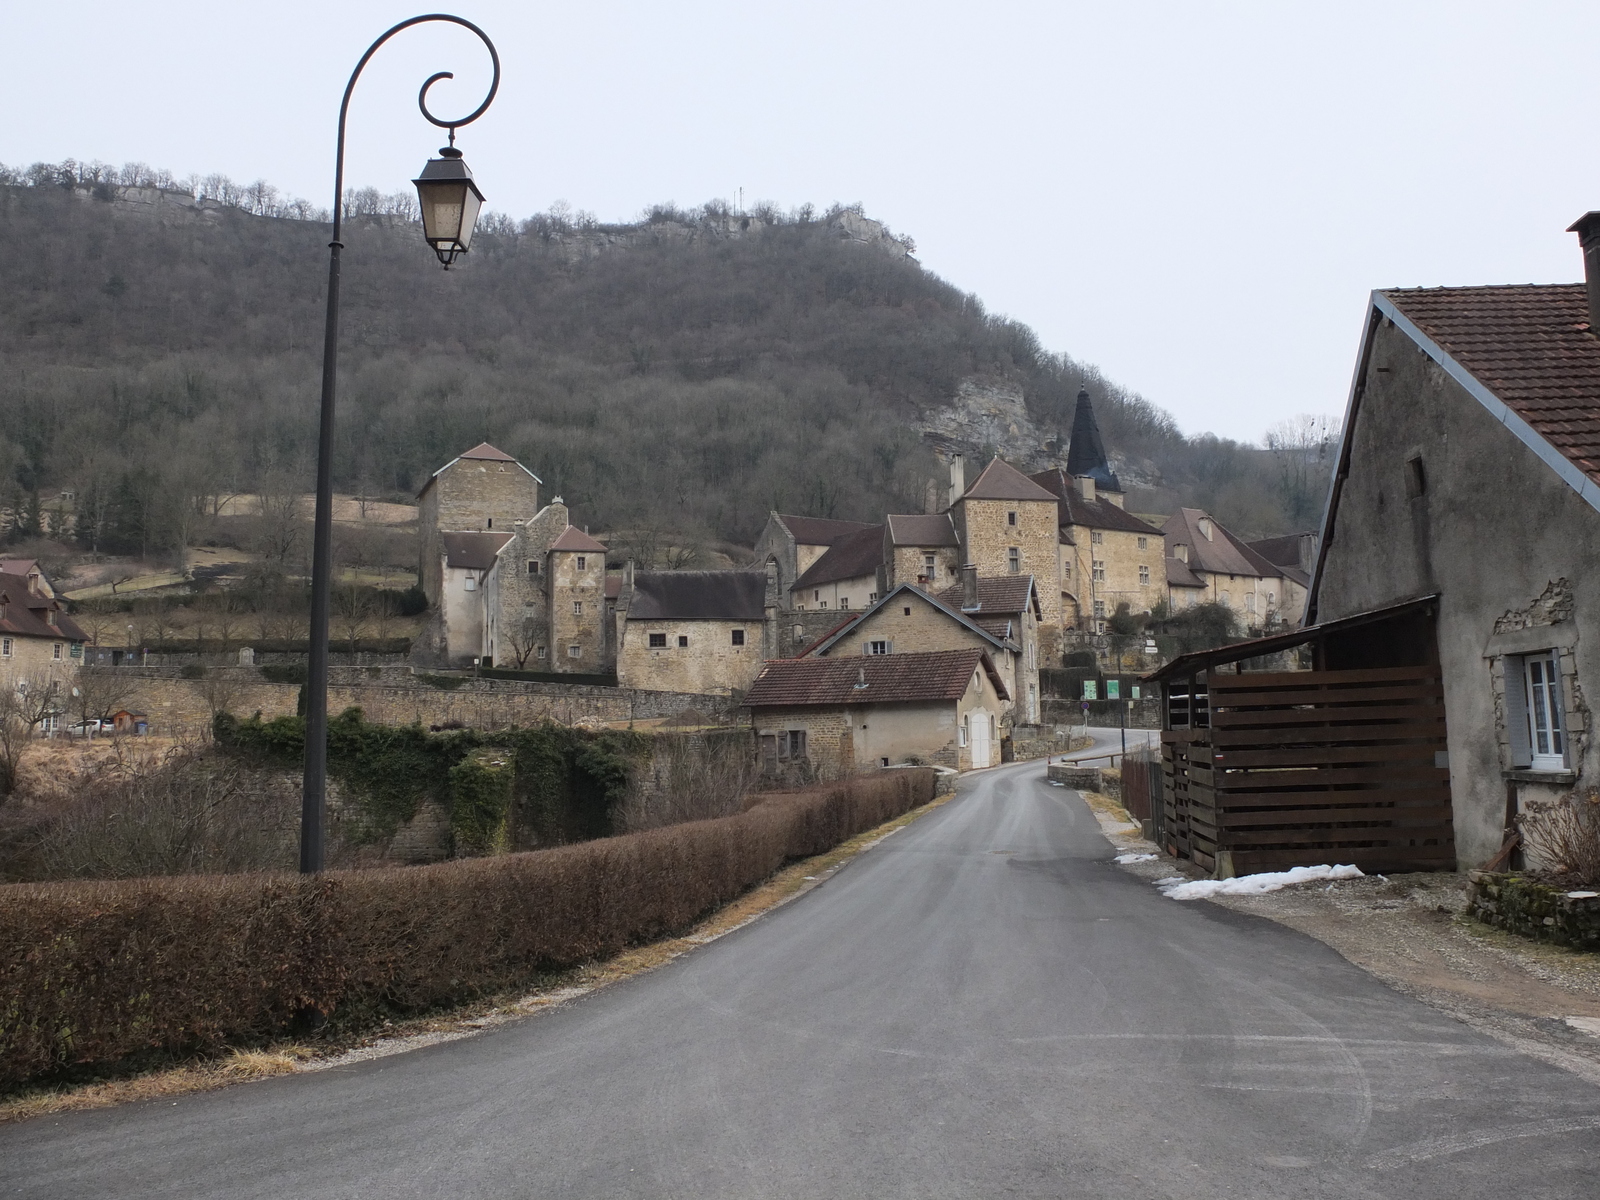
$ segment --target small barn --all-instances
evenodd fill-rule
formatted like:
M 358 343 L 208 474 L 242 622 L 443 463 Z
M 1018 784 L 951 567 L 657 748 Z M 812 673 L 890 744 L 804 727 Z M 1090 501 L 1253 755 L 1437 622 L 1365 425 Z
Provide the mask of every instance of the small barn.
M 1187 859 L 1221 877 L 1324 863 L 1352 863 L 1367 872 L 1456 869 L 1444 694 L 1436 637 L 1438 597 L 1431 595 L 1276 636 L 1183 655 L 1145 678 L 1163 689 L 1162 792 L 1152 814 L 1157 840 L 1173 856 Z M 1310 669 L 1282 670 L 1285 658 L 1306 662 Z

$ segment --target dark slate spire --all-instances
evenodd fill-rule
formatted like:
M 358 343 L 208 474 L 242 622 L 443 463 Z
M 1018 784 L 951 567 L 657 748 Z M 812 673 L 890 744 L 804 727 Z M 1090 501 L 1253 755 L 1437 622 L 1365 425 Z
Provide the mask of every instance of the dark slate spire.
M 1089 476 L 1095 479 L 1097 489 L 1121 492 L 1120 484 L 1110 467 L 1087 388 L 1082 388 L 1078 393 L 1068 455 L 1067 472 L 1073 476 Z

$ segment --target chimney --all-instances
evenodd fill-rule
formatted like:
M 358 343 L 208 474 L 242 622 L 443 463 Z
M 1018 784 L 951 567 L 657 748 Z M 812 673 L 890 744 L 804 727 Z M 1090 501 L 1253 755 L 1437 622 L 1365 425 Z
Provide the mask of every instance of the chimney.
M 962 585 L 962 608 L 963 612 L 977 611 L 979 607 L 978 588 L 978 567 L 974 564 L 969 563 L 961 567 Z
M 1587 290 L 1590 332 L 1600 337 L 1600 211 L 1590 211 L 1576 221 L 1567 231 L 1578 233 L 1584 257 Z
M 1074 478 L 1083 499 L 1090 502 L 1095 502 L 1097 495 L 1094 476 L 1085 475 Z
M 954 454 L 950 462 L 950 484 L 948 506 L 953 506 L 966 492 L 964 456 L 960 454 Z

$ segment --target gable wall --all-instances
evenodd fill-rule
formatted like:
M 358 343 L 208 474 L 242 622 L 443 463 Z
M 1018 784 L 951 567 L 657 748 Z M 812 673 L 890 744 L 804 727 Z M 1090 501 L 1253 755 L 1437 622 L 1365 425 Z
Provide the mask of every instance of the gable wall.
M 511 530 L 515 520 L 528 518 L 538 510 L 537 481 L 517 463 L 461 459 L 445 468 L 433 481 L 419 502 L 420 542 L 420 571 L 423 587 L 431 603 L 437 603 L 440 579 L 437 563 L 443 549 L 438 534 L 443 531 Z
M 1507 785 L 1506 731 L 1495 676 L 1510 643 L 1571 643 L 1569 659 L 1577 686 L 1566 695 L 1576 780 L 1559 784 L 1518 783 L 1523 802 L 1600 785 L 1600 751 L 1584 726 L 1590 721 L 1584 694 L 1600 689 L 1600 587 L 1593 586 L 1593 564 L 1600 560 L 1600 512 L 1596 512 L 1400 331 L 1384 320 L 1374 333 L 1366 391 L 1352 431 L 1350 469 L 1327 548 L 1316 620 L 1332 620 L 1435 591 L 1441 593 L 1437 640 L 1446 693 L 1449 755 L 1458 851 L 1463 866 L 1477 865 L 1500 847 Z M 1407 458 L 1421 453 L 1427 488 L 1416 500 L 1407 497 Z M 1570 596 L 1570 617 L 1552 624 L 1550 606 L 1534 604 L 1545 594 Z M 1495 633 L 1497 624 L 1534 624 L 1516 636 Z

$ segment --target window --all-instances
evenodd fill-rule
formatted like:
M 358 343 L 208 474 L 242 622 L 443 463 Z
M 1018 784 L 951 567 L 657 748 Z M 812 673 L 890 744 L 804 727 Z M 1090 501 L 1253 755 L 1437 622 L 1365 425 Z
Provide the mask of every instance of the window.
M 780 760 L 795 760 L 804 759 L 807 753 L 806 742 L 807 734 L 805 730 L 790 730 L 776 734 L 777 755 Z
M 11 657 L 13 654 L 14 640 L 8 637 L 0 640 L 0 657 Z
M 1014 511 L 1008 511 L 1007 516 L 1007 520 L 1008 526 L 1016 527 L 1017 523 L 1017 513 Z
M 841 611 L 849 609 L 849 597 L 841 597 L 839 601 L 839 608 Z
M 1406 495 L 1408 499 L 1416 499 L 1424 495 L 1426 491 L 1426 476 L 1422 457 L 1419 453 L 1408 458 L 1406 463 L 1405 482 Z
M 1091 544 L 1103 544 L 1103 531 L 1093 530 L 1090 535 Z
M 907 617 L 912 616 L 912 611 L 911 607 L 907 606 L 903 608 L 903 615 Z
M 578 644 L 569 644 L 567 649 L 568 657 L 573 659 L 580 658 L 582 653 L 582 647 Z
M 580 555 L 576 557 L 576 569 L 579 571 L 586 571 L 586 556 Z
M 735 629 L 731 631 L 731 645 L 738 647 L 746 645 L 745 638 L 745 630 L 741 629 Z
M 61 643 L 55 643 L 52 647 L 52 655 L 53 659 L 58 661 L 62 659 L 63 655 L 62 653 L 63 647 Z
M 491 517 L 487 519 L 486 528 L 492 530 L 493 526 L 493 518 Z
M 958 728 L 958 746 L 965 747 L 968 745 L 970 721 L 970 715 L 964 716 L 961 724 Z
M 869 604 L 876 602 L 878 598 L 878 594 L 875 592 L 869 592 Z
M 583 601 L 573 601 L 572 606 L 573 616 L 581 616 L 583 613 Z
M 1254 614 L 1256 611 L 1256 594 L 1252 592 L 1245 595 L 1245 605 L 1247 613 Z
M 1013 547 L 1008 550 L 1008 569 L 1010 573 L 1020 573 L 1020 549 Z
M 1093 610 L 1095 618 L 1104 618 L 1106 615 L 1106 602 L 1103 600 L 1095 600 L 1093 603 Z
M 936 571 L 936 562 L 935 555 L 926 553 L 923 557 L 924 574 L 931 579 L 935 577 Z
M 872 640 L 866 643 L 866 654 L 870 656 L 885 655 L 890 654 L 890 647 L 891 643 L 887 640 Z
M 538 645 L 536 648 L 536 658 L 540 660 L 545 660 L 547 657 L 547 647 L 543 645 Z
M 818 608 L 825 611 L 828 607 L 828 601 L 817 601 Z
M 464 590 L 469 592 L 476 591 L 476 580 L 474 576 L 468 575 L 464 581 Z
M 660 633 L 650 633 L 648 636 L 648 643 L 650 648 L 665 648 L 667 643 L 667 635 L 664 632 Z
M 1145 536 L 1141 536 L 1137 538 L 1137 548 L 1140 550 L 1144 550 L 1148 549 L 1148 538 Z
M 1063 561 L 1062 566 L 1062 579 L 1071 579 L 1071 564 L 1067 561 Z
M 1106 568 L 1104 560 L 1092 560 L 1092 578 L 1094 583 L 1102 583 L 1106 582 Z
M 679 648 L 687 648 L 689 644 L 689 637 L 686 635 L 679 635 L 677 639 L 677 644 Z
M 536 577 L 540 574 L 540 565 L 538 560 L 527 560 L 527 573 L 529 576 Z
M 1139 582 L 1141 586 L 1147 586 L 1151 583 L 1150 569 L 1146 564 L 1139 567 Z
M 1520 727 L 1513 731 L 1514 764 L 1541 771 L 1561 771 L 1566 769 L 1565 727 L 1558 652 L 1543 651 L 1520 659 L 1508 659 L 1506 665 L 1508 724 L 1516 721 Z

